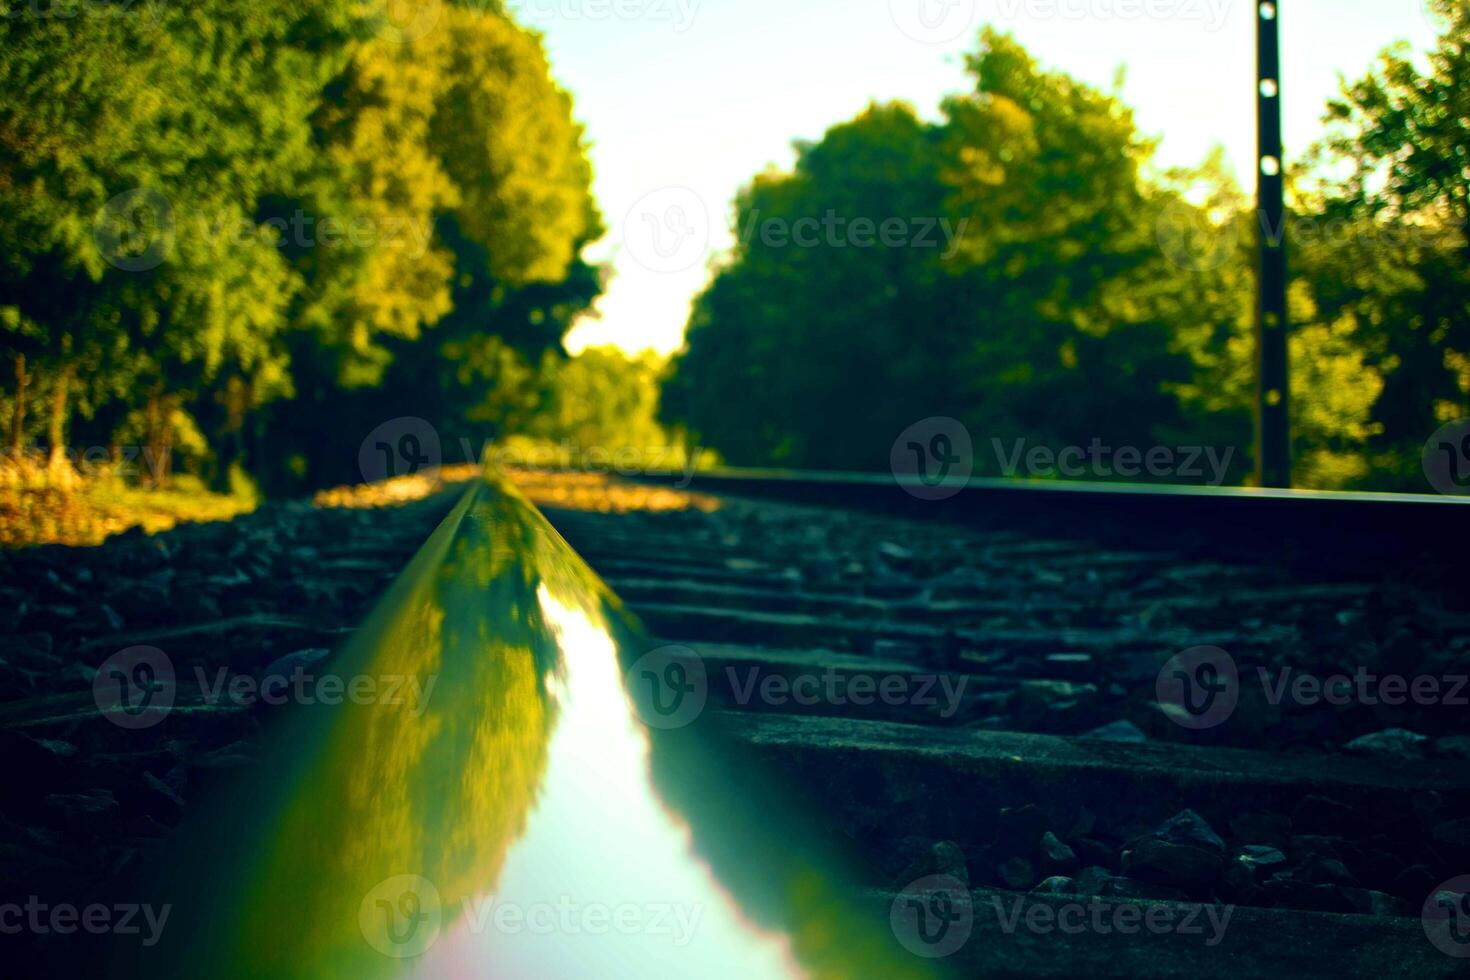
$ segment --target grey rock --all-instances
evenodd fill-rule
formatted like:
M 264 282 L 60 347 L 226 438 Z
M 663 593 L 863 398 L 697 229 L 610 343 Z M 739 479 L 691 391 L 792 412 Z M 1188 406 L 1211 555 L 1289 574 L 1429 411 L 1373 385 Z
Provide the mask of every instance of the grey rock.
M 1118 868 L 1119 860 L 1118 852 L 1112 847 L 1096 839 L 1083 837 L 1072 840 L 1070 844 L 1082 865 L 1100 867 L 1111 873 Z
M 131 818 L 125 823 L 123 831 L 125 837 L 136 838 L 163 838 L 169 834 L 168 828 L 149 815 L 141 814 Z
M 130 581 L 108 596 L 108 606 L 125 620 L 137 624 L 150 624 L 159 622 L 173 613 L 170 594 L 168 588 L 151 581 Z
M 118 803 L 110 791 L 100 789 L 77 793 L 48 795 L 44 799 L 45 805 L 59 815 L 63 825 L 71 832 L 83 836 L 103 834 L 115 828 L 119 811 Z
M 1322 857 L 1333 859 L 1341 859 L 1343 855 L 1338 846 L 1342 842 L 1340 838 L 1317 835 L 1298 835 L 1291 838 L 1290 849 L 1292 856 L 1299 860 Z
M 1358 882 L 1342 861 L 1330 858 L 1316 858 L 1304 866 L 1301 877 L 1314 884 L 1332 884 L 1348 886 L 1355 886 Z
M 1000 854 L 1017 855 L 1032 853 L 1041 835 L 1050 830 L 1050 824 L 1044 812 L 1037 806 L 1028 804 L 1020 807 L 1001 809 L 997 818 L 996 847 Z
M 1408 904 L 1402 899 L 1379 891 L 1350 887 L 1341 889 L 1345 897 L 1359 914 L 1378 916 L 1403 916 L 1409 914 Z
M 1113 876 L 1106 868 L 1094 866 L 1084 869 L 1074 880 L 1075 893 L 1084 896 L 1100 896 L 1105 894 L 1110 882 L 1114 880 Z
M 32 790 L 54 788 L 63 782 L 68 758 L 75 753 L 75 748 L 64 742 L 38 741 L 16 732 L 0 729 L 0 758 L 4 758 L 7 779 L 14 780 Z
M 1200 815 L 1191 810 L 1184 810 L 1168 820 L 1156 830 L 1154 836 L 1162 840 L 1173 843 L 1190 845 L 1223 854 L 1225 847 L 1224 841 Z
M 326 649 L 307 649 L 294 652 L 276 659 L 267 666 L 260 676 L 262 686 L 274 679 L 279 683 L 291 684 L 298 671 L 308 677 L 313 676 L 315 667 L 330 656 L 330 651 Z
M 1301 800 L 1292 815 L 1292 827 L 1298 832 L 1312 834 L 1329 834 L 1360 825 L 1362 817 L 1351 807 L 1321 796 L 1309 795 Z
M 1052 876 L 1042 881 L 1032 890 L 1032 894 L 1064 895 L 1069 894 L 1074 894 L 1074 879 L 1066 876 Z
M 99 613 L 105 624 L 108 629 L 114 632 L 121 631 L 126 625 L 124 619 L 114 610 L 108 605 L 104 603 L 99 606 Z
M 1470 849 L 1470 818 L 1461 818 L 1438 824 L 1433 828 L 1432 835 L 1436 841 L 1460 849 Z
M 905 884 L 933 875 L 947 875 L 968 885 L 970 881 L 967 861 L 961 848 L 952 842 L 942 841 L 931 844 L 916 857 L 897 877 L 900 882 Z
M 1245 845 L 1237 856 L 1237 861 L 1252 868 L 1270 868 L 1286 864 L 1286 855 L 1280 850 L 1274 847 L 1259 845 Z
M 78 751 L 76 746 L 66 741 L 57 739 L 37 738 L 36 743 L 48 750 L 60 759 L 71 759 L 77 755 Z
M 1022 891 L 1029 890 L 1037 881 L 1035 866 L 1025 858 L 1015 857 L 1002 862 L 997 868 L 997 873 L 1001 881 L 1011 890 Z
M 1105 892 L 1109 897 L 1165 901 L 1186 901 L 1189 897 L 1187 893 L 1179 889 L 1126 877 L 1117 877 L 1110 880 Z
M 1133 744 L 1148 742 L 1147 735 L 1136 725 L 1132 722 L 1127 720 L 1119 720 L 1089 731 L 1081 737 L 1090 739 Z
M 1015 696 L 1021 704 L 1039 707 L 1046 707 L 1059 702 L 1074 701 L 1096 695 L 1098 689 L 1093 684 L 1051 679 L 1032 679 L 1024 682 L 1018 686 Z
M 144 784 L 155 793 L 181 810 L 184 805 L 184 799 L 174 788 L 152 773 L 145 771 L 143 775 Z
M 7 640 L 8 653 L 19 658 L 49 658 L 54 649 L 54 639 L 51 633 L 37 631 L 10 636 Z
M 1423 865 L 1413 865 L 1400 872 L 1393 880 L 1392 887 L 1395 893 L 1409 895 L 1427 894 L 1429 890 L 1441 882 L 1442 876 L 1436 875 Z
M 1040 847 L 1040 859 L 1041 873 L 1050 877 L 1069 874 L 1078 868 L 1078 857 L 1074 850 L 1049 830 L 1042 837 Z
M 1431 790 L 1415 792 L 1411 798 L 1411 804 L 1415 814 L 1422 823 L 1432 824 L 1443 809 L 1443 797 L 1438 792 Z
M 1351 741 L 1344 747 L 1347 752 L 1358 755 L 1375 757 L 1399 759 L 1414 759 L 1423 758 L 1426 754 L 1428 739 L 1424 736 L 1408 730 L 1394 728 L 1362 736 Z
M 1096 813 L 1084 806 L 1080 807 L 1069 829 L 1065 835 L 1066 840 L 1087 836 L 1093 833 L 1097 826 L 1098 820 Z
M 1080 680 L 1094 676 L 1097 664 L 1090 653 L 1055 653 L 1045 657 L 1045 664 L 1050 672 L 1070 680 Z
M 1221 895 L 1229 901 L 1244 903 L 1250 901 L 1256 890 L 1257 867 L 1238 855 L 1235 859 L 1226 865 L 1222 873 L 1218 887 Z
M 1122 867 L 1126 876 L 1165 885 L 1185 887 L 1211 884 L 1217 879 L 1223 867 L 1223 859 L 1219 853 L 1202 847 L 1155 839 L 1147 839 L 1138 842 L 1123 855 Z
M 1435 754 L 1445 758 L 1462 759 L 1470 760 L 1470 736 L 1459 735 L 1440 738 L 1435 741 L 1433 747 Z
M 1265 902 L 1274 907 L 1323 912 L 1350 913 L 1356 911 L 1353 903 L 1344 888 L 1330 884 L 1314 884 L 1284 876 L 1278 875 L 1263 884 L 1260 894 Z
M 225 769 L 248 765 L 254 761 L 254 747 L 244 742 L 235 742 L 221 748 L 191 756 L 188 760 L 189 764 L 199 769 Z
M 910 550 L 894 543 L 884 542 L 878 546 L 878 552 L 887 562 L 896 567 L 906 567 L 914 561 L 914 553 Z
M 1283 814 L 1264 812 L 1252 812 L 1233 818 L 1230 822 L 1230 828 L 1235 838 L 1242 843 L 1264 845 L 1284 848 L 1291 838 L 1291 819 Z
M 73 605 L 57 604 L 49 604 L 30 608 L 25 618 L 26 627 L 43 631 L 60 629 L 64 631 L 74 626 L 80 614 L 79 608 Z

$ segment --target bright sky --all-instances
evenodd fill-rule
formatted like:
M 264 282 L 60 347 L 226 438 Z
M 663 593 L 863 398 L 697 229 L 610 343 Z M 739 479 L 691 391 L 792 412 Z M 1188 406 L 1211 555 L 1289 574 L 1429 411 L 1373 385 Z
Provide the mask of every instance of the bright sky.
M 581 321 L 567 340 L 571 350 L 611 343 L 628 350 L 674 351 L 681 342 L 691 300 L 709 279 L 709 260 L 732 243 L 732 200 L 737 189 L 766 166 L 790 167 L 794 139 L 818 139 L 829 126 L 857 115 L 870 100 L 905 100 L 931 119 L 943 94 L 968 88 L 961 55 L 974 48 L 981 23 L 1011 31 L 1042 63 L 1109 90 L 1118 67 L 1127 69 L 1124 97 L 1145 133 L 1163 138 L 1158 160 L 1164 166 L 1198 163 L 1219 143 L 1238 172 L 1250 173 L 1254 151 L 1254 0 L 508 0 L 520 22 L 544 32 L 557 79 L 574 93 L 577 117 L 586 124 L 596 176 L 595 190 L 610 230 L 589 256 L 612 264 L 613 278 L 598 306 L 600 318 Z M 1421 0 L 1279 0 L 1283 38 L 1283 95 L 1288 156 L 1317 138 L 1324 102 L 1338 90 L 1338 76 L 1360 77 L 1382 47 L 1401 38 L 1420 48 L 1430 46 L 1435 32 Z

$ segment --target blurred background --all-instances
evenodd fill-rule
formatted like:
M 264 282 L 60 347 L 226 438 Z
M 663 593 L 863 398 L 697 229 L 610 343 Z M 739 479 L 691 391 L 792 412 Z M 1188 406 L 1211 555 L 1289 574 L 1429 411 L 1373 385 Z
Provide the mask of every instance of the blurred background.
M 1470 148 L 1470 5 L 1462 0 L 1287 0 L 1281 13 L 1288 219 L 1272 228 L 1255 207 L 1255 3 L 1242 0 L 543 0 L 262 0 L 246 8 L 219 0 L 6 0 L 0 43 L 0 543 L 92 542 L 129 526 L 232 516 L 262 500 L 480 459 L 624 471 L 725 464 L 888 472 L 910 433 L 968 443 L 962 469 L 975 475 L 1249 485 L 1254 471 L 1254 259 L 1262 235 L 1288 241 L 1294 483 L 1301 488 L 1433 492 L 1424 470 L 1425 441 L 1470 413 Z

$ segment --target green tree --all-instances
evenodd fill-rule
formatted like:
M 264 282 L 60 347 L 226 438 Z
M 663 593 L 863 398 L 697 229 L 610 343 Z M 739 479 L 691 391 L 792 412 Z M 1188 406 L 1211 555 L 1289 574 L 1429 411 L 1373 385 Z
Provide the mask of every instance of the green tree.
M 983 443 L 980 463 L 991 468 L 990 439 L 1144 444 L 1183 419 L 1179 399 L 1165 385 L 1187 381 L 1191 367 L 1156 281 L 1179 276 L 1157 248 L 1153 203 L 1139 171 L 1150 150 L 1117 99 L 1040 68 L 1012 38 L 987 30 L 970 65 L 975 91 L 945 100 L 943 122 L 926 124 L 905 106 L 876 106 L 800 151 L 794 173 L 761 175 L 737 199 L 738 247 L 697 304 L 670 389 L 667 410 L 734 462 L 873 469 L 886 467 L 893 437 L 927 415 L 962 418 Z M 830 213 L 845 221 L 846 237 L 805 248 L 785 234 L 764 235 L 770 221 L 778 231 Z M 900 234 L 855 248 L 851 232 L 858 217 Z M 938 239 L 924 248 L 925 227 Z
M 1372 407 L 1371 465 L 1381 484 L 1423 490 L 1418 454 L 1427 435 L 1444 422 L 1470 415 L 1470 268 L 1467 235 L 1470 226 L 1470 7 L 1464 0 L 1434 0 L 1444 29 L 1422 72 L 1402 44 L 1383 53 L 1374 71 L 1345 86 L 1341 97 L 1328 106 L 1329 133 L 1312 158 L 1325 176 L 1314 188 L 1310 208 L 1320 227 L 1322 244 L 1305 258 L 1317 303 L 1328 318 L 1350 317 L 1355 322 L 1367 365 L 1383 376 L 1383 391 Z
M 256 203 L 309 167 L 314 154 L 309 120 L 326 81 L 338 68 L 353 18 L 345 6 L 328 0 L 297 3 L 269 0 L 245 11 L 213 1 L 185 9 L 171 5 L 99 6 L 71 19 L 26 11 L 0 22 L 0 81 L 8 93 L 0 108 L 0 210 L 7 247 L 0 263 L 0 305 L 13 311 L 4 322 L 40 325 L 40 331 L 9 330 L 12 362 L 49 379 L 49 442 L 58 451 L 74 397 L 89 409 L 125 388 L 145 391 L 160 451 L 179 404 L 232 370 L 254 377 L 281 373 L 277 339 L 296 283 L 269 237 L 254 232 Z

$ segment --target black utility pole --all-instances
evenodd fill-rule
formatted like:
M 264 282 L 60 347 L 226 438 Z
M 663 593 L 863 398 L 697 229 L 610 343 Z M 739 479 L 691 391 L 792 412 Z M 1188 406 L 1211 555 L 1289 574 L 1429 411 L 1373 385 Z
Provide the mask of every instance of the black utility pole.
M 1258 356 L 1257 372 L 1258 396 L 1256 419 L 1257 478 L 1262 487 L 1290 487 L 1292 461 L 1289 406 L 1286 233 L 1284 199 L 1284 169 L 1281 128 L 1281 92 L 1279 42 L 1279 0 L 1258 0 L 1257 33 L 1258 77 L 1258 205 L 1259 251 L 1256 328 Z

